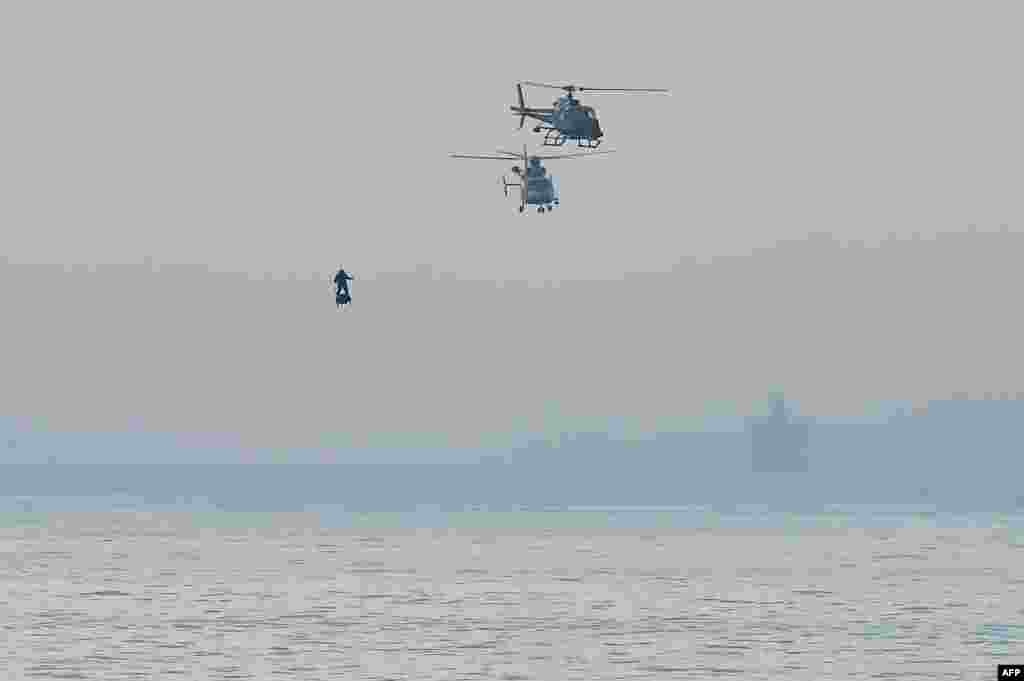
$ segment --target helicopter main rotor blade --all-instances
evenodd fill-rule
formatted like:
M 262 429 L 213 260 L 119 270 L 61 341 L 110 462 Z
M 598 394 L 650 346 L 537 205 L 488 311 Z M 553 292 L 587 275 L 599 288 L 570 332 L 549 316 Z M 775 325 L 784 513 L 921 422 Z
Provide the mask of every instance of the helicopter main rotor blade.
M 539 155 L 531 156 L 532 159 L 549 160 L 553 160 L 567 158 L 575 158 L 586 157 L 601 154 L 615 153 L 616 150 L 603 150 L 599 151 L 584 152 L 559 155 Z
M 593 88 L 580 86 L 575 89 L 581 92 L 592 92 L 615 93 L 668 93 L 671 91 L 667 89 L 637 88 Z
M 632 92 L 641 93 L 666 93 L 671 92 L 667 89 L 639 88 L 597 88 L 584 86 L 570 85 L 556 85 L 552 84 L 528 81 L 523 81 L 522 84 L 539 87 L 564 90 L 571 93 L 575 91 L 582 92 L 626 93 Z
M 571 88 L 574 86 L 565 86 L 542 83 L 530 81 L 522 81 L 521 84 L 536 87 L 540 87 L 554 89 L 566 89 L 567 87 Z
M 513 160 L 508 157 L 504 156 L 480 155 L 449 154 L 451 158 L 468 159 L 500 160 L 506 161 Z
M 519 153 L 515 152 L 511 152 L 503 150 L 497 150 L 497 153 L 504 154 L 506 154 L 510 156 L 515 158 L 519 158 L 521 156 Z

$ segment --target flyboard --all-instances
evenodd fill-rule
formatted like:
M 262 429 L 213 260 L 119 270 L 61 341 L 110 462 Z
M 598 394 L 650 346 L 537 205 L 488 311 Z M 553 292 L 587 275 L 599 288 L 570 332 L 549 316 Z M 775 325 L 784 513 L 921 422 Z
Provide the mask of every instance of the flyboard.
M 340 307 L 344 305 L 351 304 L 352 299 L 350 291 L 346 289 L 345 291 L 336 291 L 335 296 L 336 302 L 336 306 L 340 308 Z

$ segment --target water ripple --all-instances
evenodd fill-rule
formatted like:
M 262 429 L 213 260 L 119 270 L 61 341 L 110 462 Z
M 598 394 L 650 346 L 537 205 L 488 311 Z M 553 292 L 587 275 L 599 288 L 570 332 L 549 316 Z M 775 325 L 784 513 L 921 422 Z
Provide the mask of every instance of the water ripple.
M 1012 559 L 1016 547 L 981 531 L 894 530 L 886 533 L 820 532 L 797 543 L 781 533 L 668 532 L 662 535 L 617 533 L 384 532 L 264 526 L 210 533 L 157 517 L 104 523 L 94 516 L 82 532 L 69 520 L 58 528 L 2 528 L 0 665 L 13 678 L 209 678 L 213 679 L 326 678 L 635 679 L 735 677 L 768 678 L 850 678 L 934 678 L 991 675 L 996 660 L 1024 658 L 1024 625 L 1018 599 L 1008 598 L 1024 581 L 1024 565 Z

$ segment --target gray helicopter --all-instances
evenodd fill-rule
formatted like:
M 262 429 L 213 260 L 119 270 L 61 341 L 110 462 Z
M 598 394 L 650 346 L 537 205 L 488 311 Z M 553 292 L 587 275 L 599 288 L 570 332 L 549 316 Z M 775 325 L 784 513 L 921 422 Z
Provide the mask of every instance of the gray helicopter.
M 520 204 L 517 210 L 522 214 L 528 205 L 536 205 L 538 214 L 551 210 L 560 203 L 556 180 L 543 166 L 542 161 L 591 156 L 602 153 L 614 153 L 613 150 L 596 151 L 558 155 L 529 155 L 525 144 L 521 153 L 498 150 L 498 155 L 473 155 L 451 154 L 451 158 L 497 160 L 507 161 L 520 160 L 523 164 L 522 168 L 515 164 L 510 171 L 519 178 L 519 182 L 509 182 L 504 175 L 499 179 L 507 198 L 509 187 L 518 187 L 520 191 Z
M 604 134 L 600 127 L 597 115 L 592 107 L 584 105 L 573 96 L 573 92 L 588 92 L 613 94 L 636 93 L 669 93 L 668 89 L 594 88 L 571 85 L 556 85 L 526 81 L 517 85 L 518 105 L 510 107 L 511 112 L 520 117 L 519 129 L 522 129 L 527 117 L 537 120 L 539 124 L 531 130 L 536 133 L 545 132 L 544 146 L 563 146 L 567 140 L 576 140 L 579 147 L 594 149 L 598 147 Z M 544 88 L 565 90 L 566 94 L 557 99 L 550 108 L 527 107 L 524 99 L 522 85 Z

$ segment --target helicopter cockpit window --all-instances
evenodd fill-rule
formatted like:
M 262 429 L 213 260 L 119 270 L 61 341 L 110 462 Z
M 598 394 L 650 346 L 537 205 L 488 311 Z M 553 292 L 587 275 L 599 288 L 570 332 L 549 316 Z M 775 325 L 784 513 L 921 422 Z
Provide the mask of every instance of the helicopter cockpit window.
M 586 116 L 590 119 L 594 119 L 594 111 L 592 108 L 588 107 L 582 107 L 581 109 Z

